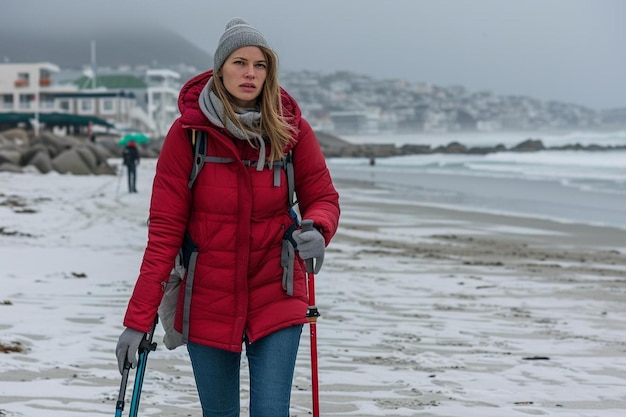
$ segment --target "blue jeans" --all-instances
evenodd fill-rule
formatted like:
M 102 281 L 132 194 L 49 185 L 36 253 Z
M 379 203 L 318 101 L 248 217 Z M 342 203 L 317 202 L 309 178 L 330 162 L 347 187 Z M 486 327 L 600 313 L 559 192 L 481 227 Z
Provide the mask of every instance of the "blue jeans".
M 303 325 L 297 325 L 277 331 L 251 344 L 245 341 L 246 353 L 249 365 L 250 385 L 250 417 L 289 417 L 290 396 L 298 347 Z M 238 417 L 240 413 L 240 369 L 241 353 L 231 352 L 190 342 L 186 345 L 190 356 L 204 417 Z
M 137 192 L 136 187 L 136 167 L 135 163 L 127 165 L 128 174 L 127 172 L 128 181 L 128 185 L 129 193 Z

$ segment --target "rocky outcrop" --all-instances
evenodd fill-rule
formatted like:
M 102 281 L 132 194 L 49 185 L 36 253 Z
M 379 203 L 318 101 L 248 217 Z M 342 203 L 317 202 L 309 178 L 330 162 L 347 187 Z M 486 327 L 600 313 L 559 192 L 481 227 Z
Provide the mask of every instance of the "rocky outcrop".
M 54 171 L 61 173 L 69 173 L 79 175 L 97 175 L 106 174 L 115 175 L 115 169 L 108 164 L 107 159 L 117 156 L 102 145 L 71 136 L 60 137 L 48 132 L 43 132 L 38 136 L 34 136 L 22 129 L 12 129 L 0 133 L 0 171 L 19 172 L 33 169 L 42 173 Z M 121 147 L 117 145 L 121 152 Z
M 619 149 L 626 149 L 626 145 L 620 146 L 604 146 L 592 144 L 588 145 L 574 144 L 555 147 L 546 147 L 540 139 L 528 139 L 508 148 L 504 144 L 482 147 L 471 147 L 455 142 L 435 147 L 428 145 L 416 145 L 408 144 L 398 147 L 387 144 L 374 144 L 360 145 L 350 143 L 335 136 L 320 132 L 316 132 L 321 147 L 326 157 L 361 157 L 374 158 L 418 154 L 434 154 L 438 153 L 451 154 L 486 154 L 500 152 L 535 152 L 543 150 L 570 150 L 603 151 Z
M 116 175 L 115 168 L 108 164 L 108 159 L 121 157 L 123 147 L 118 144 L 115 136 L 100 136 L 94 144 L 88 140 L 69 136 L 59 137 L 47 132 L 35 137 L 20 128 L 0 132 L 0 171 L 21 172 L 28 170 L 35 170 L 42 173 L 55 172 L 82 175 Z M 528 139 L 508 148 L 502 144 L 483 147 L 469 147 L 457 142 L 452 142 L 446 145 L 438 146 L 407 144 L 399 147 L 392 144 L 373 144 L 359 145 L 350 143 L 336 136 L 321 132 L 315 132 L 325 157 L 363 157 L 370 158 L 373 164 L 376 158 L 418 154 L 486 154 L 500 152 L 535 152 L 543 150 L 568 150 L 605 151 L 617 149 L 626 149 L 626 145 L 620 146 L 609 146 L 572 144 L 555 147 L 546 147 L 540 139 Z M 164 139 L 158 139 L 138 146 L 141 158 L 157 158 Z

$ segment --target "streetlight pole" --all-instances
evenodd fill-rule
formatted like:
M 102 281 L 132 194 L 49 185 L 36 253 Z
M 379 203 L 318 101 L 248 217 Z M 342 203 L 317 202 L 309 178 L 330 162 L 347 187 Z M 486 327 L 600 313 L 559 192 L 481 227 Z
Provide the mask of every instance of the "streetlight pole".
M 38 74 L 38 78 L 35 83 L 34 106 L 35 117 L 34 118 L 34 133 L 36 137 L 39 136 L 39 110 L 40 92 L 41 74 Z

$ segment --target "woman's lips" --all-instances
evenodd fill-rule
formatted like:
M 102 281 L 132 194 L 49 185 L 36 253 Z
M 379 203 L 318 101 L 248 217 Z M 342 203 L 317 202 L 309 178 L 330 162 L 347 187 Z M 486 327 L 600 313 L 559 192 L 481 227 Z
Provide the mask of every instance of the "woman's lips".
M 241 88 L 247 91 L 252 91 L 256 89 L 256 87 L 254 84 L 248 83 L 243 83 L 245 84 L 241 84 L 240 87 Z

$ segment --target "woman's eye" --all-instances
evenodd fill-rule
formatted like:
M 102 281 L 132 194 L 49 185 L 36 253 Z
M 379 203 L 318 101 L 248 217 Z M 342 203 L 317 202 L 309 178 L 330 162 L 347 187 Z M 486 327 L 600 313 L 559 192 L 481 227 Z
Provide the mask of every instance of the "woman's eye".
M 256 64 L 257 69 L 258 68 L 262 68 L 262 69 L 266 68 L 266 64 L 264 63 L 260 63 Z

